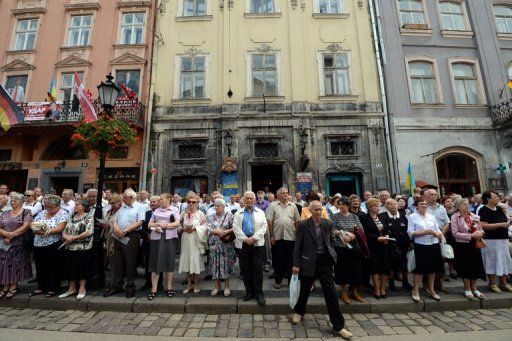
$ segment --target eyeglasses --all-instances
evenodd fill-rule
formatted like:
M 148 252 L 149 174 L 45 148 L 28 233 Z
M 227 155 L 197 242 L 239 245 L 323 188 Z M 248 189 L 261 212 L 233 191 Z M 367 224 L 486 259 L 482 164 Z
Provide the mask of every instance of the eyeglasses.
M 49 209 L 55 209 L 60 206 L 48 206 L 47 204 L 46 208 Z
M 189 199 L 188 204 L 195 204 L 198 202 L 196 201 L 190 201 Z

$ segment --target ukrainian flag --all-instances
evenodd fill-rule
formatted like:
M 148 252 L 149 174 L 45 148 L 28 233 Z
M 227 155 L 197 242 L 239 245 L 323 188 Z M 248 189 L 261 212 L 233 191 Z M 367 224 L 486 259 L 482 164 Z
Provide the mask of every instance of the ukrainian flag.
M 410 191 L 410 193 L 413 193 L 415 188 L 415 180 L 413 175 L 413 171 L 410 161 L 408 165 L 407 173 L 405 181 L 405 185 L 406 189 Z
M 55 102 L 57 99 L 57 91 L 55 81 L 55 77 L 52 77 L 49 89 L 47 93 L 51 102 Z
M 3 86 L 0 83 L 0 125 L 4 131 L 6 131 L 16 124 L 23 120 L 23 115 L 14 102 Z

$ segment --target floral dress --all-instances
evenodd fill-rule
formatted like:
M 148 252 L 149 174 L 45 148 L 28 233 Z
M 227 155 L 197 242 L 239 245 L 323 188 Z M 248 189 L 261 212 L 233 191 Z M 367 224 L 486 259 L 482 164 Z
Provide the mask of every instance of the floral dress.
M 235 251 L 233 243 L 226 244 L 217 236 L 211 233 L 213 230 L 220 229 L 226 230 L 231 229 L 233 221 L 233 215 L 229 212 L 224 213 L 219 216 L 215 211 L 213 214 L 208 215 L 207 221 L 208 244 L 210 252 L 210 259 L 209 266 L 211 270 L 212 276 L 215 279 L 226 279 L 235 275 L 234 265 L 236 258 Z
M 32 269 L 30 257 L 30 252 L 24 244 L 25 233 L 12 239 L 8 245 L 11 245 L 8 251 L 0 250 L 0 285 L 4 285 L 21 281 L 30 278 L 32 275 Z M 12 216 L 12 211 L 4 212 L 0 219 L 0 229 L 9 232 L 16 230 L 22 226 L 25 221 L 32 222 L 32 216 L 30 210 L 23 210 L 22 213 L 17 216 Z

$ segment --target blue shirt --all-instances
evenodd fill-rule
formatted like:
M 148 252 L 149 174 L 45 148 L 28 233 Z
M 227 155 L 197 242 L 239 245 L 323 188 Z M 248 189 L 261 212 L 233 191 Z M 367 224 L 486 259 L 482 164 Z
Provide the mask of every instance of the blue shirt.
M 242 225 L 242 230 L 244 234 L 248 237 L 252 237 L 254 234 L 254 219 L 253 215 L 254 209 L 249 211 L 246 209 L 244 209 Z
M 131 225 L 139 221 L 145 221 L 145 212 L 142 207 L 141 203 L 136 202 L 129 206 L 124 203 L 119 210 L 117 216 L 117 222 L 120 229 L 124 230 Z M 142 228 L 140 227 L 138 230 Z

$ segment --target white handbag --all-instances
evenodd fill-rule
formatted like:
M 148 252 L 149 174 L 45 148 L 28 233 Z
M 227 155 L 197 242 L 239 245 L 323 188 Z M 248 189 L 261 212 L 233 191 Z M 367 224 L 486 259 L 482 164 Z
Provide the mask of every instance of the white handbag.
M 440 244 L 441 250 L 441 254 L 443 258 L 448 259 L 454 259 L 454 251 L 451 245 L 447 244 L 446 240 L 443 236 L 443 239 Z
M 408 272 L 413 272 L 415 269 L 416 265 L 415 261 L 415 257 L 414 250 L 409 250 L 406 255 L 407 261 L 407 268 Z

